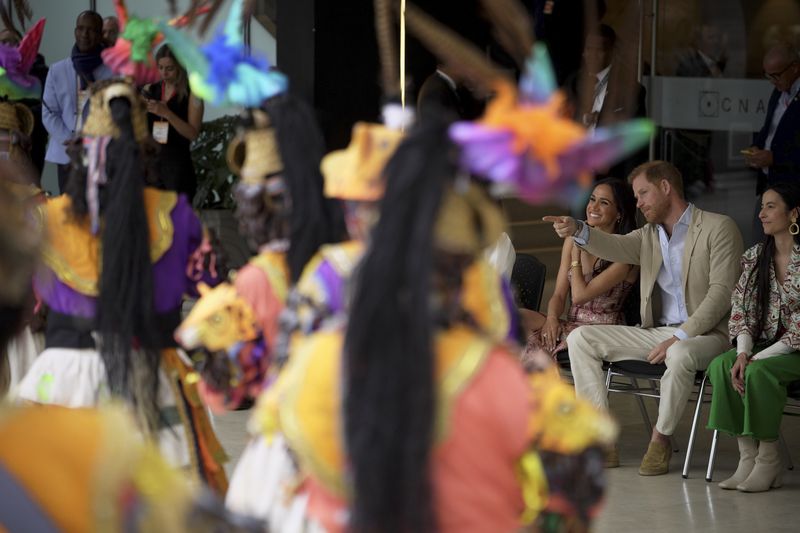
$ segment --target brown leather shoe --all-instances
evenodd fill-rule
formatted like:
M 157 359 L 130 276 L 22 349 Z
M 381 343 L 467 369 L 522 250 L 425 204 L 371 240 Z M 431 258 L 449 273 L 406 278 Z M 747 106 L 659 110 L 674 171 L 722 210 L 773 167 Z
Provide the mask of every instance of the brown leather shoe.
M 664 444 L 659 442 L 651 441 L 639 469 L 639 474 L 643 476 L 651 476 L 667 474 L 669 469 L 669 463 L 672 453 L 672 449 L 670 443 Z
M 613 444 L 604 449 L 604 468 L 616 468 L 620 466 L 619 453 L 616 444 Z

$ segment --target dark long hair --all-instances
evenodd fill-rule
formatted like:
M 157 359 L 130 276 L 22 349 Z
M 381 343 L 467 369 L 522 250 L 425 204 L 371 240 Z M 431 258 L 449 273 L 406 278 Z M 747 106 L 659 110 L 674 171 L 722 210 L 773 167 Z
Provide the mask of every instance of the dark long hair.
M 100 207 L 102 215 L 102 258 L 96 324 L 100 337 L 100 353 L 105 365 L 110 391 L 134 403 L 151 432 L 157 431 L 159 409 L 157 405 L 160 357 L 153 297 L 152 264 L 150 258 L 150 238 L 143 193 L 145 168 L 140 156 L 140 149 L 134 137 L 131 119 L 131 104 L 127 98 L 114 98 L 109 104 L 112 118 L 120 131 L 120 136 L 109 143 L 107 150 L 107 185 L 100 190 Z M 86 183 L 86 170 L 79 163 L 73 163 L 72 174 L 67 192 L 71 196 L 73 214 L 78 217 L 86 217 L 85 189 L 79 192 L 79 186 Z M 139 348 L 135 355 L 131 350 L 135 341 Z
M 350 527 L 357 532 L 411 532 L 430 531 L 435 528 L 429 467 L 436 403 L 433 342 L 434 316 L 430 307 L 431 281 L 435 259 L 433 231 L 443 191 L 444 176 L 453 176 L 452 149 L 447 140 L 445 123 L 428 120 L 416 126 L 386 166 L 387 187 L 381 206 L 381 216 L 372 233 L 372 244 L 359 267 L 345 341 L 345 441 L 352 470 L 354 493 Z
M 771 235 L 765 235 L 762 241 L 763 246 L 758 258 L 758 265 L 755 271 L 757 294 L 749 297 L 759 302 L 759 315 L 756 331 L 761 333 L 765 316 L 769 311 L 770 290 L 769 283 L 770 278 L 769 273 L 774 260 L 775 250 L 775 238 Z M 786 204 L 788 211 L 800 207 L 800 187 L 792 183 L 784 182 L 779 182 L 767 188 L 765 192 L 771 190 L 777 193 Z M 794 244 L 800 244 L 800 234 L 794 236 Z
M 620 218 L 615 227 L 615 233 L 620 234 L 626 234 L 636 229 L 636 201 L 631 186 L 621 179 L 611 177 L 600 180 L 594 184 L 593 189 L 600 185 L 606 185 L 610 187 L 617 210 Z
M 323 194 L 323 179 L 320 169 L 320 164 L 324 151 L 324 141 L 313 111 L 304 101 L 290 94 L 283 94 L 268 100 L 264 107 L 275 129 L 279 152 L 284 165 L 283 177 L 289 194 L 291 209 L 289 236 L 290 244 L 287 259 L 293 283 L 298 280 L 305 265 L 323 244 L 340 241 L 346 234 L 342 207 L 338 201 L 326 199 Z

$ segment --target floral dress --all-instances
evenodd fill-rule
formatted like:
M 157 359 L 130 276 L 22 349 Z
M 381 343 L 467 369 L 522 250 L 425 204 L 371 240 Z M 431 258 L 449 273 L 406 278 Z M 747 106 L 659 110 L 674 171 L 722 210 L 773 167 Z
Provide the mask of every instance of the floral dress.
M 561 339 L 552 352 L 553 357 L 559 352 L 567 349 L 566 339 L 569 333 L 578 327 L 584 325 L 619 325 L 625 323 L 624 311 L 624 304 L 634 284 L 625 279 L 604 293 L 583 304 L 572 304 L 568 313 L 566 320 L 559 320 L 562 328 Z M 530 362 L 535 352 L 539 350 L 544 350 L 540 329 L 529 336 L 521 357 L 523 364 Z M 583 275 L 587 284 L 612 264 L 598 260 L 590 273 Z M 568 278 L 571 284 L 573 269 L 569 269 Z

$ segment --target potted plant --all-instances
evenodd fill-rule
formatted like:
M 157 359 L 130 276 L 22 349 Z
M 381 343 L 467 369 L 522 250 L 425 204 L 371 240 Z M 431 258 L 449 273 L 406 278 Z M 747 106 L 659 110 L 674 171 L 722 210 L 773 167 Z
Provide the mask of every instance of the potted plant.
M 200 133 L 192 145 L 192 157 L 197 179 L 197 191 L 193 199 L 193 208 L 199 212 L 201 220 L 219 239 L 225 252 L 227 267 L 236 269 L 242 266 L 252 254 L 245 240 L 238 234 L 238 225 L 233 216 L 234 200 L 232 191 L 237 179 L 227 166 L 226 154 L 227 148 L 235 133 L 237 116 L 224 116 L 204 123 Z

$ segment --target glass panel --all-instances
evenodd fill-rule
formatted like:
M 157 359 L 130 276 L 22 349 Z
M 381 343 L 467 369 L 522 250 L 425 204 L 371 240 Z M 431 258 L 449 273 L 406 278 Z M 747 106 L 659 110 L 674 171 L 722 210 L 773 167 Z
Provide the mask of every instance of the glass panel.
M 781 41 L 800 45 L 800 0 L 660 0 L 658 4 L 655 77 L 646 81 L 650 94 L 648 111 L 660 127 L 656 156 L 673 162 L 683 173 L 689 196 L 697 197 L 710 190 L 728 192 L 738 190 L 753 203 L 756 173 L 747 167 L 741 150 L 751 145 L 754 133 L 762 128 L 773 86 L 764 76 L 762 61 L 765 51 Z M 728 210 L 738 208 L 726 204 L 715 210 L 733 214 Z M 650 52 L 645 45 L 644 58 L 649 63 Z M 749 224 L 742 218 L 739 224 L 744 230 Z M 645 28 L 645 43 L 649 42 L 649 28 Z M 753 208 L 748 206 L 747 219 Z
M 649 85 L 653 98 L 650 112 L 660 126 L 658 155 L 675 163 L 682 170 L 689 192 L 696 194 L 738 179 L 750 184 L 755 182 L 753 172 L 746 169 L 744 158 L 740 151 L 751 145 L 753 133 L 761 128 L 773 86 L 764 78 L 761 64 L 764 52 L 782 39 L 800 45 L 800 0 L 757 1 L 753 0 L 712 0 L 700 2 L 689 0 L 660 0 L 658 7 L 657 20 L 656 77 Z

